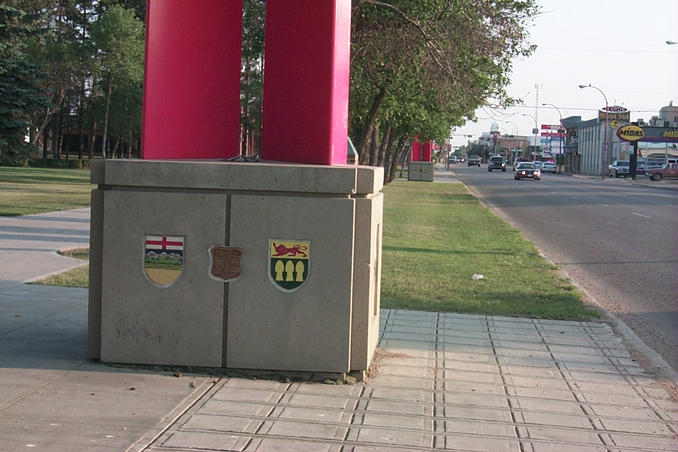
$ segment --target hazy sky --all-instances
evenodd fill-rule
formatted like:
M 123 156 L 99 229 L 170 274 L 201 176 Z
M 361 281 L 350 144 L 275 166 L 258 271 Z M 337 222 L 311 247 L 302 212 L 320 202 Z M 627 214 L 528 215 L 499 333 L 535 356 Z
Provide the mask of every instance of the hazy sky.
M 678 106 L 678 45 L 667 45 L 666 40 L 678 41 L 678 0 L 536 0 L 543 10 L 530 29 L 532 43 L 539 47 L 530 58 L 515 61 L 509 94 L 523 99 L 523 106 L 498 111 L 487 107 L 477 110 L 478 121 L 455 129 L 454 134 L 473 134 L 475 140 L 483 131 L 489 131 L 492 122 L 498 122 L 502 133 L 530 135 L 535 122 L 532 118 L 520 115 L 524 113 L 537 117 L 539 124 L 559 124 L 559 114 L 553 107 L 543 107 L 542 103 L 555 104 L 560 110 L 563 117 L 580 115 L 583 120 L 595 118 L 597 109 L 605 106 L 604 97 L 593 88 L 578 89 L 579 84 L 592 84 L 601 89 L 607 97 L 610 105 L 622 105 L 631 110 L 631 120 L 643 119 L 648 120 L 671 101 Z M 465 144 L 470 138 L 453 135 L 453 145 Z M 539 108 L 536 112 L 536 84 L 539 85 Z

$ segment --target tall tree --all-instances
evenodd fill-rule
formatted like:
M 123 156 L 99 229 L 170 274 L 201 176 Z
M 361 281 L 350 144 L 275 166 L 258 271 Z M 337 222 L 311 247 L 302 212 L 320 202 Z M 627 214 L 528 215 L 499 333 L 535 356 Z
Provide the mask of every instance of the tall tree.
M 361 163 L 369 163 L 371 153 L 378 152 L 384 155 L 382 162 L 387 168 L 386 177 L 394 173 L 390 168 L 406 149 L 403 142 L 416 136 L 441 140 L 448 137 L 450 128 L 470 118 L 477 107 L 486 103 L 507 105 L 514 101 L 504 91 L 509 81 L 512 58 L 521 55 L 528 55 L 534 48 L 527 43 L 527 24 L 538 11 L 533 0 L 430 0 L 426 2 L 414 2 L 410 0 L 354 0 L 352 16 L 352 58 L 350 112 L 350 134 L 356 138 Z M 373 133 L 377 124 L 380 132 Z
M 241 128 L 242 132 L 241 153 L 245 156 L 255 153 L 258 149 L 261 133 L 263 82 L 265 15 L 265 0 L 243 0 L 243 24 L 241 70 Z
M 24 142 L 30 126 L 30 113 L 46 105 L 48 101 L 38 82 L 43 75 L 38 66 L 29 61 L 26 51 L 26 39 L 42 31 L 39 26 L 38 16 L 12 6 L 10 1 L 0 5 L 0 162 L 15 164 L 25 162 L 30 149 Z
M 100 63 L 104 92 L 105 105 L 103 123 L 102 156 L 106 158 L 106 152 L 110 106 L 115 82 L 126 83 L 141 83 L 143 78 L 144 30 L 144 25 L 135 15 L 135 11 L 126 9 L 119 5 L 114 5 L 97 21 L 92 25 L 92 37 L 97 50 L 97 59 Z

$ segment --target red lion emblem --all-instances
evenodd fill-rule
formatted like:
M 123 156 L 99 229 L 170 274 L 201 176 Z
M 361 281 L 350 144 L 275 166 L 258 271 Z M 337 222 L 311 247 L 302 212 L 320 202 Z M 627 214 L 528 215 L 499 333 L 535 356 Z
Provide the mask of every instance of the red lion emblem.
M 273 241 L 273 245 L 276 254 L 271 257 L 293 257 L 297 256 L 304 257 L 308 257 L 305 251 L 309 248 L 305 245 L 301 245 L 297 244 L 291 247 L 288 247 L 283 244 L 277 244 Z

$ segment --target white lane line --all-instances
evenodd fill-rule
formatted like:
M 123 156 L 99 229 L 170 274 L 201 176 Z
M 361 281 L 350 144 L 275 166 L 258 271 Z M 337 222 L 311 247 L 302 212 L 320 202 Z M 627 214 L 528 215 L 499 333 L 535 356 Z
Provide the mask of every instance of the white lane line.
M 601 204 L 601 206 L 609 207 L 608 206 L 610 205 L 608 204 Z
M 647 218 L 651 218 L 653 217 L 642 214 L 634 212 L 632 214 L 640 217 Z

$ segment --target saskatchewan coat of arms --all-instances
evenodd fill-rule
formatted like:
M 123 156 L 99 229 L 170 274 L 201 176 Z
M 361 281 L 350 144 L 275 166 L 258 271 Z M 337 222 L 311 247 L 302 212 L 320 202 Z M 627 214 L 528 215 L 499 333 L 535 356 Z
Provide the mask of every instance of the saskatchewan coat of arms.
M 183 272 L 184 256 L 185 236 L 148 235 L 147 233 L 144 237 L 144 273 L 148 280 L 160 287 L 168 287 L 175 283 Z
M 311 246 L 310 241 L 282 239 L 269 239 L 269 278 L 274 285 L 279 289 L 286 292 L 290 292 L 299 289 L 308 280 L 310 272 L 310 256 Z

